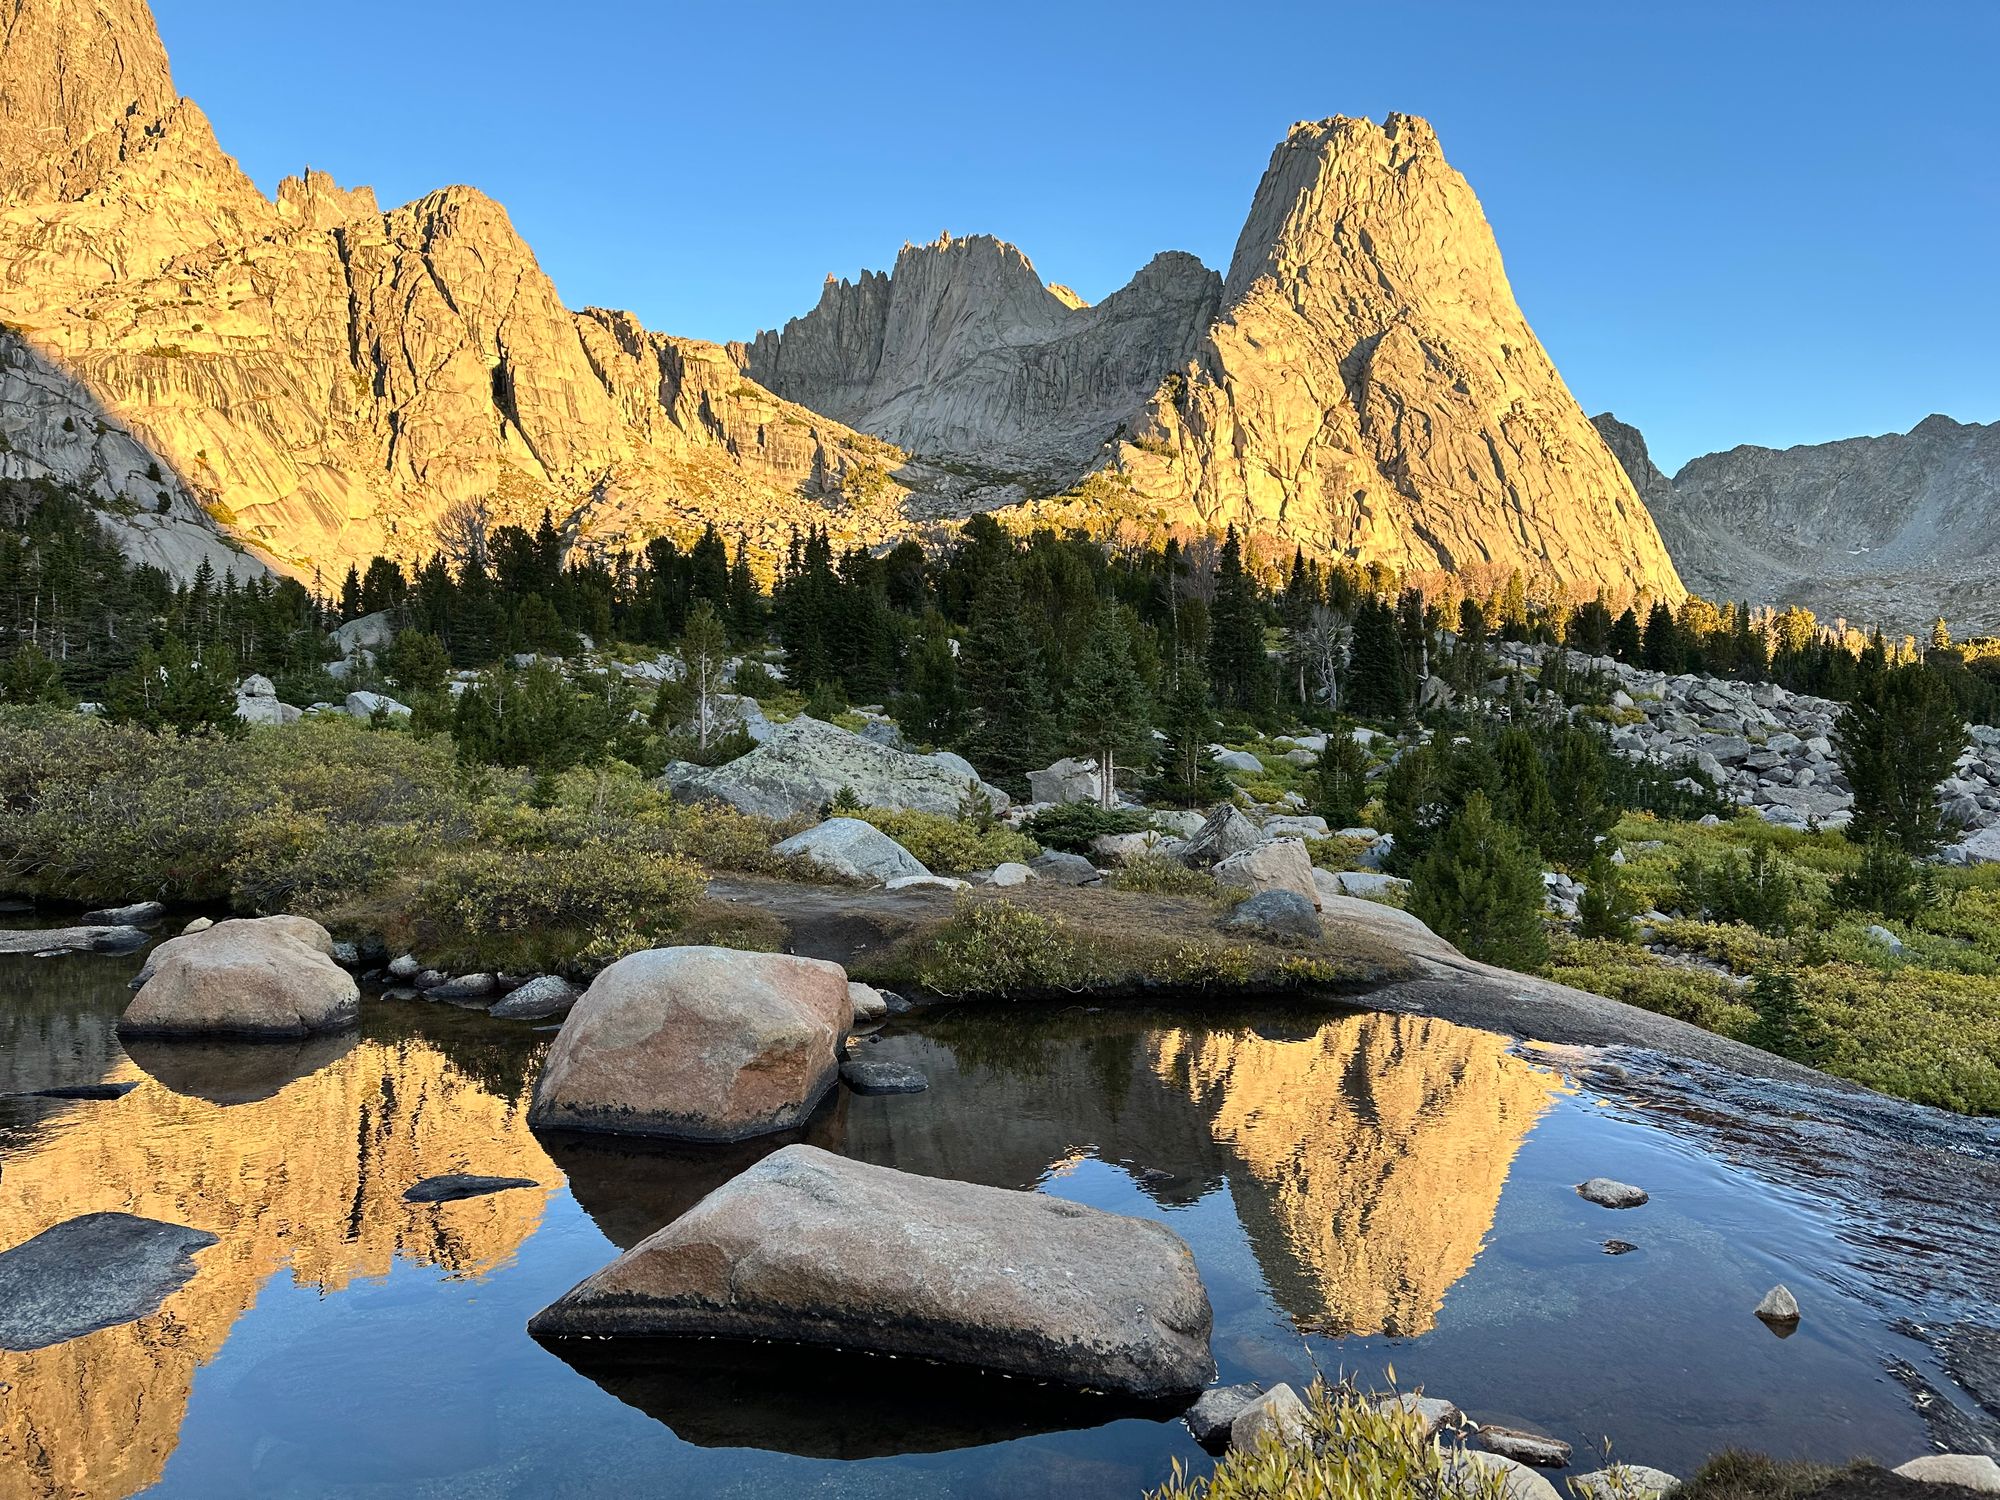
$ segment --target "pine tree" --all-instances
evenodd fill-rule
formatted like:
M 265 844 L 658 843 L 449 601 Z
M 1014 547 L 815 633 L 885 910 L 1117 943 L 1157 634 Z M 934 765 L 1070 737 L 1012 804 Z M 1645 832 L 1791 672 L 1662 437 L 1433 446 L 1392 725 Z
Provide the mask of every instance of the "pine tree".
M 1548 838 L 1557 816 L 1541 754 L 1533 736 L 1524 728 L 1508 727 L 1495 738 L 1493 754 L 1498 770 L 1498 791 L 1495 801 L 1495 812 L 1518 831 L 1524 843 L 1549 857 Z
M 1072 745 L 1098 762 L 1101 807 L 1116 805 L 1116 772 L 1121 759 L 1130 764 L 1151 756 L 1147 694 L 1135 668 L 1128 629 L 1116 605 L 1107 600 L 1099 603 L 1078 656 L 1065 714 Z
M 728 592 L 728 612 L 730 632 L 738 643 L 748 643 L 759 639 L 764 627 L 764 601 L 748 563 L 745 539 L 739 535 L 729 577 Z
M 1680 673 L 1684 668 L 1684 651 L 1677 623 L 1671 610 L 1663 602 L 1652 605 L 1645 627 L 1641 654 L 1642 664 L 1649 670 L 1668 673 Z
M 422 630 L 404 630 L 380 654 L 380 665 L 390 684 L 407 699 L 442 691 L 450 666 L 449 657 L 436 637 Z
M 921 744 L 946 745 L 961 743 L 967 729 L 968 703 L 949 626 L 942 613 L 934 609 L 927 614 L 920 629 L 919 639 L 906 664 L 905 689 L 896 706 L 895 717 L 906 736 Z
M 1883 837 L 1915 858 L 1934 854 L 1949 835 L 1935 792 L 1940 782 L 1950 774 L 1970 739 L 1962 714 L 1942 676 L 1925 665 L 1915 664 L 1882 671 L 1841 713 L 1836 732 L 1836 753 L 1853 792 L 1854 811 L 1848 837 L 1859 842 Z
M 362 583 L 357 567 L 351 564 L 342 583 L 339 602 L 339 611 L 342 621 L 351 621 L 364 613 L 362 601 L 363 595 Z
M 1571 870 L 1583 867 L 1595 854 L 1600 836 L 1608 833 L 1616 822 L 1617 809 L 1604 794 L 1610 770 L 1609 754 L 1602 740 L 1591 731 L 1575 725 L 1559 725 L 1554 730 L 1555 742 L 1546 767 L 1550 811 L 1540 828 L 1537 842 L 1546 859 Z
M 1600 847 L 1584 871 L 1584 891 L 1578 902 L 1579 932 L 1585 938 L 1631 943 L 1635 937 L 1632 920 L 1636 912 L 1636 905 L 1610 856 Z
M 1485 793 L 1475 791 L 1413 871 L 1409 909 L 1429 927 L 1475 960 L 1521 970 L 1534 970 L 1548 960 L 1547 938 L 1542 916 L 1544 889 L 1539 867 L 1511 829 L 1497 818 Z
M 1628 607 L 1619 616 L 1613 626 L 1610 639 L 1610 654 L 1621 662 L 1636 665 L 1641 661 L 1643 646 L 1640 625 L 1635 608 Z
M 961 663 L 974 710 L 965 752 L 987 779 L 1018 795 L 1026 793 L 1026 771 L 1046 765 L 1052 757 L 1049 691 L 1040 649 L 1014 567 L 997 568 L 987 579 L 973 606 L 972 620 Z
M 63 706 L 73 701 L 63 685 L 61 670 L 58 665 L 33 644 L 24 644 L 0 665 L 0 703 L 19 706 Z

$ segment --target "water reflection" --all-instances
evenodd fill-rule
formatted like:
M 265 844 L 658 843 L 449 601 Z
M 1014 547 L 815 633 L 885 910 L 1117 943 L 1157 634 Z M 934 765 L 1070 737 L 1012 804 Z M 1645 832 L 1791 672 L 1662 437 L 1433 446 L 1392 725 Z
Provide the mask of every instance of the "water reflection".
M 45 1117 L 7 1155 L 0 1207 L 0 1244 L 12 1245 L 74 1215 L 111 1208 L 208 1229 L 222 1240 L 199 1256 L 199 1273 L 152 1317 L 28 1355 L 0 1357 L 0 1496 L 128 1495 L 156 1481 L 173 1449 L 196 1370 L 215 1355 L 270 1276 L 288 1267 L 294 1280 L 332 1293 L 358 1277 L 381 1276 L 402 1256 L 464 1276 L 480 1276 L 512 1254 L 541 1220 L 548 1187 L 434 1206 L 403 1204 L 402 1191 L 424 1176 L 453 1171 L 492 1172 L 556 1183 L 556 1171 L 524 1126 L 525 1095 L 498 1096 L 428 1042 L 349 1038 L 310 1056 L 292 1046 L 201 1047 L 111 1063 L 105 1077 L 144 1081 L 122 1100 L 66 1105 Z

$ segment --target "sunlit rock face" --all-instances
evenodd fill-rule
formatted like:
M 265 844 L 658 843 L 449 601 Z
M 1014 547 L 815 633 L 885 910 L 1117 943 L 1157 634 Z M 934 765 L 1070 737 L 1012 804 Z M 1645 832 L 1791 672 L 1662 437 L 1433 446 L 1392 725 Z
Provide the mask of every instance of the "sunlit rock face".
M 1515 1154 L 1560 1084 L 1555 1076 L 1512 1055 L 1504 1038 L 1422 1018 L 1381 1015 L 1330 1024 L 1309 1037 L 1291 1041 L 1237 1032 L 1170 1032 L 1159 1042 L 1158 1075 L 1210 1111 L 1212 1133 L 1247 1170 L 1230 1174 L 1237 1208 L 1281 1303 L 1302 1323 L 1329 1334 L 1416 1336 L 1431 1329 L 1448 1290 L 1468 1271 L 1482 1248 Z
M 832 518 L 838 534 L 871 541 L 908 528 L 898 452 L 756 388 L 716 346 L 649 335 L 625 314 L 569 312 L 498 204 L 471 188 L 450 187 L 384 213 L 366 188 L 346 191 L 319 172 L 288 180 L 267 200 L 221 149 L 199 108 L 175 95 L 165 53 L 144 0 L 24 0 L 0 43 L 0 476 L 55 477 L 92 492 L 130 553 L 186 573 L 204 557 L 237 570 L 331 574 L 378 551 L 413 559 L 433 550 L 439 516 L 456 502 L 491 501 L 497 521 L 535 522 L 544 507 L 582 539 L 621 546 L 719 521 L 768 555 L 791 524 Z
M 55 1110 L 7 1155 L 0 1207 L 0 1245 L 11 1246 L 79 1213 L 115 1209 L 206 1229 L 221 1239 L 196 1257 L 197 1273 L 153 1316 L 29 1354 L 0 1353 L 0 1499 L 126 1496 L 156 1482 L 174 1448 L 194 1378 L 275 1273 L 330 1294 L 358 1278 L 384 1275 L 399 1258 L 475 1278 L 509 1257 L 536 1228 L 558 1174 L 525 1127 L 525 1094 L 516 1087 L 497 1092 L 426 1043 L 362 1041 L 322 1068 L 239 1104 L 218 1104 L 196 1092 L 231 1072 L 215 1050 L 153 1059 L 172 1088 L 123 1059 L 107 1075 L 142 1083 L 114 1104 L 84 1103 Z M 529 1177 L 546 1186 L 438 1205 L 406 1204 L 402 1192 L 424 1176 L 463 1170 Z

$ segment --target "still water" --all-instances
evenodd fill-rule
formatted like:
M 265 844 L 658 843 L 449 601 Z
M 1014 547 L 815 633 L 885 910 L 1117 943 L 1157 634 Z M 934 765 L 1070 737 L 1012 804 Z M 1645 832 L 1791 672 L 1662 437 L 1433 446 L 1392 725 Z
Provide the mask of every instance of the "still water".
M 525 1337 L 528 1316 L 770 1147 L 669 1151 L 537 1136 L 525 1126 L 526 1094 L 547 1033 L 438 1005 L 369 999 L 358 1033 L 294 1046 L 120 1046 L 112 1029 L 139 958 L 0 959 L 0 1092 L 136 1079 L 120 1100 L 0 1099 L 0 1249 L 80 1213 L 113 1209 L 189 1224 L 221 1237 L 155 1316 L 31 1354 L 0 1353 L 0 1500 L 34 1496 L 881 1496 L 1130 1497 L 1201 1455 L 1178 1423 L 1126 1418 L 1078 1430 L 946 1409 L 886 1363 L 825 1393 L 696 1365 L 669 1379 L 593 1378 Z M 1909 1327 L 1983 1315 L 1942 1246 L 1899 1211 L 1899 1254 L 1884 1258 L 1808 1171 L 1762 1172 L 1694 1123 L 1575 1077 L 1498 1037 L 1432 1020 L 1298 1007 L 1202 1014 L 1072 1010 L 949 1015 L 893 1026 L 868 1047 L 926 1070 L 932 1088 L 920 1096 L 836 1097 L 806 1133 L 813 1143 L 908 1171 L 1044 1192 L 1169 1223 L 1193 1248 L 1216 1310 L 1214 1350 L 1223 1380 L 1307 1381 L 1316 1369 L 1424 1385 L 1480 1418 L 1543 1428 L 1578 1445 L 1682 1472 L 1729 1443 L 1829 1458 L 1868 1454 L 1896 1463 L 1932 1446 L 1910 1394 L 1884 1367 L 1899 1359 L 1976 1415 Z M 533 1178 L 539 1187 L 442 1205 L 405 1204 L 402 1192 L 422 1176 L 457 1171 Z M 1571 1185 L 1596 1174 L 1644 1185 L 1653 1203 L 1619 1214 L 1584 1203 Z M 1796 1335 L 1777 1339 L 1749 1311 L 1781 1279 L 1807 1309 Z

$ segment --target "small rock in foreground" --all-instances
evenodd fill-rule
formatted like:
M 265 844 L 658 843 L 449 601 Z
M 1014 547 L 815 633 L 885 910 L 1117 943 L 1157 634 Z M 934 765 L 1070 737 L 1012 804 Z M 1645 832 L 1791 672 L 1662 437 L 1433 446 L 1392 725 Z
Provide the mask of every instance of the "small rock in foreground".
M 153 1314 L 167 1297 L 196 1274 L 193 1253 L 219 1243 L 214 1233 L 119 1212 L 102 1212 L 72 1218 L 0 1254 L 0 1348 L 25 1353 Z
M 918 1358 L 1141 1400 L 1197 1391 L 1212 1375 L 1211 1308 L 1190 1250 L 1170 1228 L 1039 1194 L 923 1177 L 792 1144 L 757 1162 L 535 1316 L 528 1325 L 534 1337 L 709 1337 L 782 1340 Z
M 153 951 L 142 969 L 143 984 L 117 1024 L 120 1036 L 224 1035 L 267 1038 L 291 1038 L 352 1026 L 359 1014 L 359 991 L 354 979 L 331 960 L 332 939 L 321 925 L 299 916 L 225 920 L 202 932 L 170 938 Z
M 567 981 L 557 976 L 547 975 L 532 979 L 515 989 L 491 1008 L 489 1014 L 498 1019 L 538 1020 L 567 1014 L 578 998 L 578 991 Z
M 1289 1384 L 1280 1383 L 1248 1405 L 1232 1420 L 1228 1444 L 1232 1450 L 1248 1451 L 1265 1442 L 1291 1444 L 1303 1440 L 1309 1428 L 1309 1412 L 1304 1402 Z
M 1781 1284 L 1772 1288 L 1755 1308 L 1755 1315 L 1769 1325 L 1787 1325 L 1787 1332 L 1801 1320 L 1801 1310 L 1793 1294 Z
M 540 1186 L 535 1180 L 517 1177 L 486 1176 L 467 1174 L 442 1174 L 422 1179 L 403 1194 L 405 1201 L 416 1203 L 440 1203 L 475 1197 L 515 1188 L 530 1188 Z
M 1559 1468 L 1568 1465 L 1572 1452 L 1571 1445 L 1546 1435 L 1524 1431 L 1494 1424 L 1479 1426 L 1476 1434 L 1480 1445 L 1489 1451 L 1520 1462 L 1542 1467 Z
M 1264 1394 L 1264 1388 L 1255 1382 L 1210 1388 L 1183 1414 L 1183 1421 L 1198 1444 L 1211 1453 L 1219 1452 L 1227 1445 L 1234 1419 Z
M 2000 1493 L 2000 1465 L 1992 1456 L 1968 1454 L 1933 1454 L 1916 1458 L 1894 1469 L 1896 1475 L 1928 1483 L 1953 1485 L 1980 1492 Z
M 1441 1398 L 1426 1397 L 1417 1391 L 1382 1398 L 1376 1402 L 1377 1409 L 1385 1411 L 1397 1407 L 1415 1414 L 1419 1421 L 1421 1434 L 1426 1440 L 1444 1426 L 1458 1423 L 1463 1420 L 1462 1414 L 1454 1404 Z
M 1573 1477 L 1568 1481 L 1572 1492 L 1581 1500 L 1660 1500 L 1679 1486 L 1680 1481 L 1676 1476 L 1655 1468 L 1621 1463 L 1587 1474 Z
M 1603 1254 L 1614 1256 L 1619 1256 L 1637 1251 L 1638 1246 L 1630 1242 L 1614 1238 L 1604 1241 L 1602 1245 Z
M 1607 1178 L 1596 1177 L 1577 1185 L 1576 1192 L 1589 1202 L 1611 1209 L 1630 1209 L 1646 1204 L 1650 1195 L 1642 1189 Z
M 1227 931 L 1279 938 L 1317 939 L 1323 932 L 1321 919 L 1313 904 L 1289 889 L 1266 889 L 1252 895 L 1237 905 L 1224 924 Z
M 889 1061 L 851 1060 L 842 1064 L 840 1074 L 842 1081 L 859 1094 L 897 1094 L 922 1092 L 928 1088 L 928 1077 L 916 1067 Z
M 1478 1471 L 1499 1475 L 1503 1500 L 1562 1500 L 1554 1486 L 1544 1477 L 1518 1461 L 1496 1453 L 1474 1450 L 1463 1450 L 1448 1463 L 1449 1471 L 1477 1476 Z

